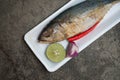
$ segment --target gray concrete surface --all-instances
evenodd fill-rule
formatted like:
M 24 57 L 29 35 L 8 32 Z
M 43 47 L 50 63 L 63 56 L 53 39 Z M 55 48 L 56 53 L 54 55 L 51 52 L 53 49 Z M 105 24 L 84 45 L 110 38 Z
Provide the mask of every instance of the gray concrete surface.
M 75 58 L 71 60 L 66 64 L 60 68 L 60 69 L 53 73 L 49 73 L 43 66 L 28 47 L 24 41 L 23 38 L 24 34 L 27 32 L 55 11 L 68 1 L 69 0 L 0 0 L 0 80 L 120 80 L 120 35 L 120 24 L 117 25 L 111 30 L 101 37 L 88 47 L 81 52 L 78 57 Z

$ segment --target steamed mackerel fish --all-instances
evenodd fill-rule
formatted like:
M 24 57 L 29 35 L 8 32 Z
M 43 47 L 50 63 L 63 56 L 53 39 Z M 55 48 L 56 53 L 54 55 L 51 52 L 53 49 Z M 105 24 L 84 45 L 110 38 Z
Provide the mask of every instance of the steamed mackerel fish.
M 82 32 L 83 32 L 91 27 L 97 22 L 101 20 L 113 5 L 114 4 L 120 1 L 110 0 L 89 0 L 87 1 L 82 3 L 69 9 L 58 16 L 45 27 L 40 34 L 38 40 L 43 43 L 51 43 L 61 41 L 76 35 Z

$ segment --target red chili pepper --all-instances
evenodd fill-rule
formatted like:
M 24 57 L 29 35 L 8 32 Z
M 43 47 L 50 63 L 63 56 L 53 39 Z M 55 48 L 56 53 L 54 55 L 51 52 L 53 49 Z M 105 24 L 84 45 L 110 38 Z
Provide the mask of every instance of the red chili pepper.
M 72 37 L 67 39 L 69 40 L 67 41 L 72 42 L 79 39 L 83 37 L 95 29 L 95 28 L 100 21 L 97 21 L 92 27 L 85 31 Z

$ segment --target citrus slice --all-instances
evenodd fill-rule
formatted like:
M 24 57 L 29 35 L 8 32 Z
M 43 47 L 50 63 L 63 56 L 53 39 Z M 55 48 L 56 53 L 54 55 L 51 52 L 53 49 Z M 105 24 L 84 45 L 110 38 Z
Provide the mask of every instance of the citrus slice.
M 47 49 L 46 52 L 46 54 L 49 60 L 51 60 L 53 62 L 58 62 L 62 61 L 65 57 L 66 56 L 66 52 L 64 48 L 61 44 L 57 43 L 52 43 L 54 44 L 50 44 Z

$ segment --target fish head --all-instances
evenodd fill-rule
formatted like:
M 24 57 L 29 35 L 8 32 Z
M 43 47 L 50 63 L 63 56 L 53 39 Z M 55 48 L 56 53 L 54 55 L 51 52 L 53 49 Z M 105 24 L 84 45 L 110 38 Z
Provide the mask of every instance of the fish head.
M 64 35 L 64 29 L 57 23 L 53 23 L 55 24 L 50 24 L 45 27 L 42 31 L 38 39 L 40 41 L 38 42 L 45 43 L 50 43 L 57 42 L 63 40 L 64 40 L 65 36 Z

